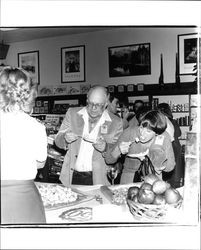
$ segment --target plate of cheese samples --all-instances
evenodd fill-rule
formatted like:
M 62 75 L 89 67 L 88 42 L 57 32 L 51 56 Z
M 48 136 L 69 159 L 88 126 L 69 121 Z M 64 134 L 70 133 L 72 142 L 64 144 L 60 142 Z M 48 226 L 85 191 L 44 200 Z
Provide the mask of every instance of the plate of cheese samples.
M 60 184 L 50 183 L 35 182 L 36 186 L 38 189 L 42 199 L 44 206 L 46 210 L 50 210 L 57 209 L 70 206 L 79 204 L 86 201 L 92 200 L 95 196 L 90 196 L 83 193 L 74 188 L 66 187 Z

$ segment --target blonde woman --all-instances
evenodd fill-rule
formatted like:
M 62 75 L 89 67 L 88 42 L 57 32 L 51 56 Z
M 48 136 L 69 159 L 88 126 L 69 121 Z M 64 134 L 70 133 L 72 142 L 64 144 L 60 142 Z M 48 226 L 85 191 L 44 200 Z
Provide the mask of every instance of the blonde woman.
M 0 104 L 1 126 L 1 220 L 2 224 L 23 224 L 44 223 L 46 222 L 43 204 L 39 193 L 34 183 L 34 180 L 37 173 L 37 168 L 42 168 L 45 163 L 47 155 L 47 139 L 45 127 L 36 120 L 30 116 L 37 94 L 36 86 L 32 83 L 31 79 L 27 72 L 22 69 L 9 67 L 5 67 L 0 74 Z

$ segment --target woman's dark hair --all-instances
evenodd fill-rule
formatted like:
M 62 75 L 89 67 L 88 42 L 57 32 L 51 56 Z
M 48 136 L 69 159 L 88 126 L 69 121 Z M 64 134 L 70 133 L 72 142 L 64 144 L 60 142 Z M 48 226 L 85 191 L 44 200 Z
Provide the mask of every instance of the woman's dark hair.
M 136 112 L 136 118 L 139 122 L 140 117 L 144 115 L 146 113 L 152 109 L 148 106 L 143 106 L 139 107 L 139 108 Z
M 168 105 L 170 104 L 165 103 L 161 103 L 157 105 L 159 106 L 157 107 L 159 111 L 163 113 L 165 115 L 170 119 L 173 119 L 173 117 L 170 106 Z
M 139 118 L 139 125 L 143 127 L 145 127 L 153 131 L 157 134 L 159 135 L 163 133 L 166 129 L 167 128 L 167 124 L 165 115 L 160 112 L 161 111 L 155 110 L 151 110 L 146 113 Z

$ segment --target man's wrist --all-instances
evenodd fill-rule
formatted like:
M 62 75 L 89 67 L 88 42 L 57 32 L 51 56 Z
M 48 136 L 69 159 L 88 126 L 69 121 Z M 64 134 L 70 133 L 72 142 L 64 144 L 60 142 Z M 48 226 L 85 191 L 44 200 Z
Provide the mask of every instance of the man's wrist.
M 112 157 L 116 159 L 118 159 L 119 158 L 121 154 L 121 151 L 118 144 L 111 153 Z

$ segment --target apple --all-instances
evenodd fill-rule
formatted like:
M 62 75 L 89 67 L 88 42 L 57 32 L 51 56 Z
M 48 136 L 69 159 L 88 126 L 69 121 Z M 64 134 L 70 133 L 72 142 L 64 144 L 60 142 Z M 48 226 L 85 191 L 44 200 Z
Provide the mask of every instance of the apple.
M 143 183 L 140 187 L 140 189 L 152 190 L 152 185 L 148 183 Z
M 175 189 L 174 188 L 170 188 L 166 190 L 164 195 L 165 197 L 165 199 L 168 204 L 172 204 L 176 203 L 180 200 L 181 196 L 179 192 Z
M 144 189 L 140 189 L 138 195 L 138 202 L 141 203 L 146 204 L 150 204 L 154 201 L 155 195 L 153 191 L 152 190 Z
M 167 188 L 166 189 L 172 188 L 171 187 L 170 183 L 166 182 Z
M 166 202 L 165 197 L 163 195 L 159 194 L 157 194 L 154 199 L 153 204 L 158 205 L 164 205 Z
M 167 186 L 166 182 L 162 180 L 157 180 L 159 181 L 155 181 L 152 187 L 153 192 L 156 194 L 161 194 L 165 192 L 167 188 Z
M 127 198 L 133 200 L 133 197 L 137 195 L 139 191 L 139 187 L 135 186 L 133 186 L 129 188 L 127 194 Z
M 133 197 L 132 201 L 137 202 L 138 202 L 138 195 L 137 195 L 133 196 Z
M 153 174 L 149 174 L 144 177 L 144 181 L 145 183 L 149 183 L 149 184 L 153 185 L 154 182 L 160 179 L 159 178 L 159 177 Z

